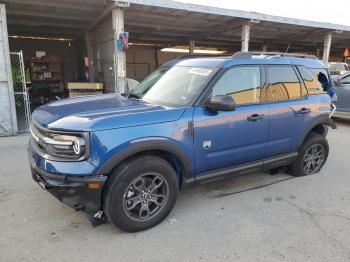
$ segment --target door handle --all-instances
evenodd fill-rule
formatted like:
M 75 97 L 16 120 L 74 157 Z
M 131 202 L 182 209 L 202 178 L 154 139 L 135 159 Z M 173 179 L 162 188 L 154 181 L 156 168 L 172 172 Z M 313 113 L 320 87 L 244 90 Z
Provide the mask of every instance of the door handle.
M 304 108 L 300 109 L 298 112 L 297 110 L 297 114 L 307 114 L 311 113 L 311 109 L 309 108 Z
M 247 118 L 248 121 L 256 122 L 256 121 L 264 119 L 266 117 L 262 114 L 263 115 L 256 114 L 254 114 L 248 117 Z

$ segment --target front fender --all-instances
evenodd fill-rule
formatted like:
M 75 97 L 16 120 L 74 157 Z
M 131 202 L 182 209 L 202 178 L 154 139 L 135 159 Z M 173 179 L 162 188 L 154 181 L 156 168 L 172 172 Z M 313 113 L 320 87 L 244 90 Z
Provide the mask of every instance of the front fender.
M 186 178 L 190 178 L 194 171 L 193 164 L 189 159 L 191 159 L 190 155 L 187 154 L 184 149 L 179 146 L 176 141 L 165 138 L 157 137 L 148 138 L 140 139 L 127 143 L 127 145 L 121 145 L 122 150 L 116 153 L 106 161 L 98 171 L 98 175 L 103 175 L 108 174 L 112 171 L 114 167 L 121 163 L 126 159 L 132 156 L 143 152 L 150 151 L 162 151 L 170 153 L 177 157 L 181 162 L 183 166 Z

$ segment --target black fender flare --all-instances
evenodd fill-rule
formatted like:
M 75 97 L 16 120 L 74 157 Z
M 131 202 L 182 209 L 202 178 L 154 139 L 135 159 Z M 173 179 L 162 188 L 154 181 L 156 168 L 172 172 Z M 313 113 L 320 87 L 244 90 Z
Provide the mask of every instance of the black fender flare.
M 177 146 L 173 144 L 166 141 L 148 140 L 150 141 L 143 141 L 137 142 L 133 144 L 127 148 L 121 151 L 114 155 L 105 162 L 96 174 L 101 175 L 105 175 L 110 173 L 115 167 L 121 163 L 126 159 L 136 154 L 148 151 L 164 151 L 172 154 L 178 158 L 182 165 L 184 170 L 184 174 L 183 181 L 191 180 L 193 171 L 193 167 L 184 151 Z
M 327 115 L 323 116 L 322 116 L 314 121 L 305 131 L 303 136 L 299 143 L 299 147 L 302 145 L 306 138 L 308 136 L 312 129 L 319 125 L 324 125 L 329 126 L 333 129 L 337 129 L 337 127 L 334 121 Z

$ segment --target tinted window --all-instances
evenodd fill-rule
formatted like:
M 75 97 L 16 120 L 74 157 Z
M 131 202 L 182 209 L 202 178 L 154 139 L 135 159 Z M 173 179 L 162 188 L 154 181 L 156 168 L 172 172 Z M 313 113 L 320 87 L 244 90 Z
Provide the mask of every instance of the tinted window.
M 252 67 L 236 67 L 228 70 L 218 81 L 215 85 L 213 89 L 213 96 L 220 95 L 229 95 L 235 100 L 236 104 L 243 104 L 256 103 L 260 102 L 260 68 L 251 66 Z
M 314 74 L 309 70 L 302 66 L 298 66 L 298 69 L 302 77 L 306 88 L 309 94 L 318 94 L 323 92 L 323 89 L 321 84 L 319 80 L 318 79 L 318 75 L 320 72 Z
M 293 68 L 293 67 L 284 66 L 277 67 L 267 67 L 267 74 L 269 81 L 268 87 L 264 90 L 264 94 L 266 101 L 281 101 L 291 99 L 297 99 L 303 97 L 301 90 L 301 85 L 297 76 Z

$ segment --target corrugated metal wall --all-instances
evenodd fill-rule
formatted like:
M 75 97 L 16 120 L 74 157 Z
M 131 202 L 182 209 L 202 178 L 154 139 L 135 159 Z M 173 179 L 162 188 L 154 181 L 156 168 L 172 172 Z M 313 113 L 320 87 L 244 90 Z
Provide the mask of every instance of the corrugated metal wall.
M 11 68 L 8 39 L 5 4 L 0 4 L 0 136 L 8 136 L 17 134 L 17 124 L 15 106 L 13 88 Z

